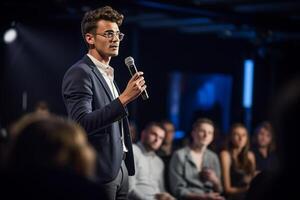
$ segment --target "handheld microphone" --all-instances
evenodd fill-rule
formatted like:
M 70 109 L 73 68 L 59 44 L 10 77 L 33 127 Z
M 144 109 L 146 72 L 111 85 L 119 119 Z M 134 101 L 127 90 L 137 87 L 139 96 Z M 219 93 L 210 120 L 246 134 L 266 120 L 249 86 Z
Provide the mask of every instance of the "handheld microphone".
M 131 75 L 132 76 L 138 72 L 136 67 L 134 63 L 134 59 L 133 58 L 129 56 L 129 58 L 128 56 L 125 60 L 125 63 L 128 68 L 129 71 Z M 145 100 L 149 99 L 149 96 L 146 90 L 146 88 L 141 94 L 143 100 Z

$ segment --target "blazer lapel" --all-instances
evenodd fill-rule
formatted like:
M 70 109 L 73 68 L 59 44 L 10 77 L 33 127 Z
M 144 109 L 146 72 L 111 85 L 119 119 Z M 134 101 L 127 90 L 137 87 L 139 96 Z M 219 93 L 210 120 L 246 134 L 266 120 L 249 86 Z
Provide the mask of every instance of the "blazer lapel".
M 103 76 L 95 66 L 93 69 L 93 71 L 96 75 L 97 77 L 100 81 L 104 88 L 106 92 L 110 98 L 111 102 L 113 99 L 114 101 L 113 96 L 110 89 L 105 80 Z
M 109 87 L 106 82 L 103 76 L 99 71 L 95 65 L 90 59 L 87 55 L 84 58 L 84 59 L 88 65 L 92 68 L 92 70 L 102 85 L 105 90 L 105 91 L 109 97 L 112 102 L 114 99 Z
M 114 84 L 116 88 L 119 95 L 120 95 L 120 91 L 114 79 Z M 125 110 L 128 116 L 128 110 L 126 106 L 125 109 Z

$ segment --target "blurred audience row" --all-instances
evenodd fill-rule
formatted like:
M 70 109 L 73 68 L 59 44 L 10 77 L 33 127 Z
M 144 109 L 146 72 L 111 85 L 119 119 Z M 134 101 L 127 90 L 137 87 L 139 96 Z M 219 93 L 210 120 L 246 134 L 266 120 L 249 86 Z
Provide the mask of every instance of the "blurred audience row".
M 129 194 L 128 199 L 137 200 L 172 200 L 176 199 L 207 200 L 251 200 L 268 199 L 277 195 L 282 195 L 277 184 L 286 181 L 287 174 L 296 169 L 290 162 L 290 152 L 291 146 L 287 145 L 287 138 L 282 134 L 283 130 L 294 131 L 297 126 L 297 119 L 296 115 L 299 110 L 300 88 L 294 87 L 292 95 L 288 90 L 285 101 L 289 104 L 279 104 L 278 110 L 274 115 L 273 124 L 277 134 L 275 138 L 272 125 L 268 122 L 261 123 L 255 130 L 251 137 L 246 127 L 239 122 L 232 125 L 229 132 L 221 140 L 224 145 L 212 148 L 216 130 L 215 123 L 209 118 L 199 118 L 192 125 L 188 142 L 174 140 L 175 127 L 170 121 L 154 122 L 148 123 L 139 135 L 136 130 L 132 125 L 133 138 L 140 136 L 138 141 L 133 145 L 136 173 L 134 176 L 129 177 Z M 0 141 L 1 193 L 2 199 L 16 199 L 20 197 L 25 197 L 29 199 L 106 199 L 95 176 L 97 155 L 89 143 L 85 131 L 75 122 L 50 114 L 45 103 L 41 103 L 34 112 L 24 116 L 9 129 L 8 133 L 1 128 L 1 135 L 6 139 Z M 276 150 L 275 139 L 279 142 L 280 154 Z
M 217 152 L 208 149 L 214 138 L 215 127 L 213 121 L 202 117 L 193 124 L 189 143 L 181 147 L 173 142 L 175 127 L 171 122 L 167 121 L 149 123 L 141 133 L 141 139 L 133 147 L 135 159 L 136 175 L 129 178 L 129 199 L 211 199 L 222 200 L 225 196 L 229 199 L 243 199 L 253 177 L 262 170 L 274 169 L 278 164 L 276 156 L 271 125 L 267 122 L 258 127 L 254 136 L 255 140 L 253 152 L 249 150 L 250 146 L 249 135 L 246 128 L 243 124 L 234 124 L 231 129 L 226 146 L 220 153 L 220 161 Z M 77 124 L 46 112 L 39 111 L 26 115 L 11 128 L 9 144 L 6 149 L 6 162 L 2 165 L 4 174 L 1 182 L 5 184 L 6 191 L 12 191 L 8 194 L 23 194 L 32 198 L 45 197 L 49 198 L 73 195 L 77 198 L 86 198 L 87 191 L 94 198 L 103 195 L 95 179 L 95 163 L 96 155 L 94 150 L 89 144 L 84 130 Z M 10 193 L 16 189 L 19 193 Z
M 254 136 L 254 140 L 253 151 L 250 151 L 250 138 L 246 128 L 243 124 L 236 124 L 232 125 L 225 147 L 220 152 L 215 152 L 209 148 L 214 139 L 215 125 L 210 119 L 202 118 L 193 123 L 189 144 L 179 148 L 172 144 L 175 129 L 171 122 L 165 121 L 161 123 L 152 123 L 148 124 L 141 134 L 141 140 L 136 143 L 133 148 L 135 157 L 136 171 L 136 175 L 129 178 L 130 188 L 129 199 L 172 199 L 176 198 L 181 199 L 213 199 L 220 200 L 225 199 L 239 200 L 244 199 L 251 181 L 259 172 L 267 170 L 277 170 L 279 166 L 279 162 L 275 152 L 275 147 L 273 133 L 270 123 L 266 122 L 262 123 L 256 130 Z

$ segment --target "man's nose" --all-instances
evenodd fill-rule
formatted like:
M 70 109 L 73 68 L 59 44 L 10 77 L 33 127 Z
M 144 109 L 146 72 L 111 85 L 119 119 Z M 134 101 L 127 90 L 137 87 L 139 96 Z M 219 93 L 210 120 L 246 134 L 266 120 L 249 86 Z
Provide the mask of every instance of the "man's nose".
M 120 41 L 118 34 L 113 34 L 112 41 Z

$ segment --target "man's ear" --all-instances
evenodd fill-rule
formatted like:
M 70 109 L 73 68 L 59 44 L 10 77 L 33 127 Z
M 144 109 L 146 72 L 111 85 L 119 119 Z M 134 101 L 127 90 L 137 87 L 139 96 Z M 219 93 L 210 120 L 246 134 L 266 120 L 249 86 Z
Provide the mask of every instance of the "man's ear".
M 90 45 L 94 45 L 95 44 L 95 40 L 94 35 L 90 33 L 86 33 L 85 35 L 85 39 L 88 44 Z
M 195 134 L 195 130 L 192 130 L 190 134 L 192 139 L 193 140 L 194 140 Z
M 144 141 L 146 136 L 146 131 L 144 129 L 141 133 L 141 141 Z

